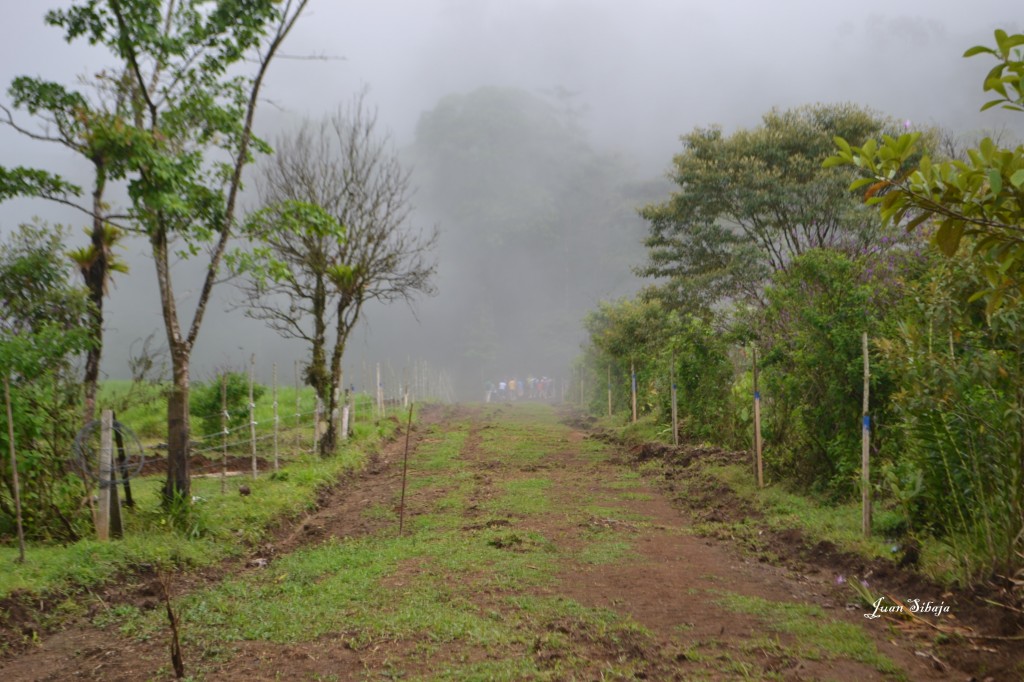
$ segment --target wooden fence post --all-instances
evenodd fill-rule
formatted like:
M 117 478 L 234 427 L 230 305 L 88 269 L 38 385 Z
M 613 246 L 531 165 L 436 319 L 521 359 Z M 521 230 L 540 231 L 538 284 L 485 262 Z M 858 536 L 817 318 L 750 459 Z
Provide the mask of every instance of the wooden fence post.
M 871 521 L 870 468 L 870 423 L 869 406 L 870 374 L 868 344 L 868 336 L 865 331 L 862 336 L 863 366 L 863 394 L 862 435 L 862 474 L 861 478 L 862 492 L 862 531 L 865 538 L 870 537 L 871 531 Z
M 340 437 L 341 441 L 346 441 L 348 437 L 350 418 L 350 407 L 349 403 L 350 397 L 348 389 L 345 389 L 343 394 L 344 400 L 341 416 L 341 428 Z
M 611 366 L 609 363 L 607 370 L 607 391 L 608 413 L 608 417 L 612 417 L 612 398 L 611 375 Z
M 229 431 L 228 426 L 228 421 L 229 415 L 227 409 L 227 372 L 222 374 L 221 385 L 221 404 L 222 410 L 221 415 L 222 437 L 222 461 L 221 494 L 226 493 L 226 483 L 228 464 L 228 452 L 227 447 Z
M 4 379 L 4 386 L 8 431 L 10 464 L 11 468 L 16 517 L 16 523 L 19 545 L 19 552 L 18 563 L 25 563 L 25 545 L 20 497 L 20 486 L 17 465 L 13 419 L 13 413 L 10 394 L 9 376 L 5 374 Z
M 673 353 L 671 358 L 670 373 L 671 410 L 673 434 L 673 442 L 675 446 L 679 446 L 679 437 L 677 399 L 677 387 L 675 375 L 675 354 Z
M 753 371 L 754 393 L 754 433 L 757 481 L 759 489 L 764 487 L 763 468 L 761 422 L 761 398 L 759 390 L 759 375 L 757 361 L 757 350 L 756 345 L 753 348 Z
M 129 476 L 127 470 L 127 455 L 124 442 L 123 435 L 116 417 L 116 413 L 112 413 L 112 417 L 114 428 L 114 438 L 117 451 L 118 470 L 121 476 L 121 480 L 124 487 L 125 501 L 124 505 L 130 507 L 134 507 L 134 502 L 131 491 Z
M 254 392 L 255 370 L 255 353 L 252 353 L 250 361 L 249 390 L 249 409 L 250 443 L 252 474 L 253 479 L 257 478 L 258 471 L 257 466 L 256 429 L 255 412 Z
M 635 363 L 631 360 L 631 392 L 632 414 L 632 422 L 637 423 L 637 380 L 635 368 Z
M 408 463 L 409 441 L 411 433 L 411 422 L 413 414 L 413 403 L 409 407 L 405 438 L 405 446 L 403 459 L 402 480 L 400 503 L 400 515 L 399 536 L 403 535 L 406 488 Z
M 385 415 L 384 397 L 383 390 L 384 392 L 381 376 L 381 366 L 379 362 L 376 365 L 376 391 L 377 415 L 378 419 L 382 419 Z
M 103 410 L 101 414 L 101 425 L 99 463 L 99 481 L 100 491 L 99 508 L 97 518 L 97 535 L 99 540 L 106 541 L 112 537 L 119 538 L 123 536 L 123 530 L 121 522 L 119 497 L 117 491 L 116 471 L 113 465 L 113 414 L 111 410 Z
M 322 403 L 319 397 L 317 395 L 314 411 L 313 445 L 313 453 L 318 454 L 319 435 L 322 407 Z
M 275 472 L 279 470 L 279 425 L 278 396 L 277 363 L 272 363 L 272 386 L 273 408 L 273 463 Z
M 300 393 L 299 370 L 299 362 L 295 360 L 294 365 L 295 395 L 295 446 L 296 456 L 301 450 L 300 428 L 301 420 Z

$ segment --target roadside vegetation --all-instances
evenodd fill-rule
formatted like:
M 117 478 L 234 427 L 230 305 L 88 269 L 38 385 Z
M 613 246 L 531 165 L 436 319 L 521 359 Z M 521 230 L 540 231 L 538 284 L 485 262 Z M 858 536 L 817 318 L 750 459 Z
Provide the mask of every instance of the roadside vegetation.
M 220 438 L 212 442 L 218 447 L 207 455 L 214 465 L 193 480 L 192 504 L 168 510 L 163 505 L 160 490 L 161 471 L 130 480 L 135 507 L 123 507 L 124 539 L 114 542 L 95 541 L 87 492 L 75 474 L 69 474 L 77 483 L 64 508 L 56 510 L 69 521 L 76 537 L 46 537 L 31 533 L 25 563 L 17 562 L 18 548 L 11 545 L 0 546 L 0 560 L 6 568 L 0 575 L 0 600 L 17 592 L 53 597 L 63 594 L 72 595 L 135 571 L 172 570 L 210 566 L 246 551 L 264 541 L 272 528 L 315 507 L 320 492 L 335 483 L 342 474 L 363 467 L 370 452 L 395 431 L 395 420 L 366 420 L 353 426 L 353 436 L 329 459 L 312 454 L 312 420 L 305 415 L 301 425 L 292 427 L 290 414 L 280 429 L 281 465 L 277 471 L 269 470 L 267 446 L 260 444 L 261 473 L 254 481 L 246 463 L 243 474 L 221 479 Z M 166 398 L 165 388 L 157 384 L 133 388 L 120 381 L 101 385 L 97 405 L 123 405 L 118 418 L 138 435 L 152 463 L 161 464 L 165 458 L 151 447 L 165 441 L 163 413 Z M 271 424 L 273 408 L 269 389 L 256 405 L 256 420 Z M 299 396 L 302 409 L 308 410 L 314 401 L 313 390 L 305 387 Z M 231 448 L 229 457 L 249 457 L 249 441 Z M 193 396 L 220 389 L 220 380 L 197 386 Z M 281 389 L 279 401 L 294 406 L 294 389 Z M 360 405 L 368 415 L 371 407 L 364 396 Z M 122 402 L 129 393 L 135 397 L 129 403 Z M 196 421 L 205 413 L 193 412 Z
M 851 105 L 818 105 L 765 114 L 761 126 L 727 135 L 714 126 L 687 134 L 674 166 L 675 193 L 641 211 L 649 225 L 648 260 L 637 272 L 657 281 L 634 298 L 601 304 L 585 321 L 590 338 L 578 360 L 573 385 L 592 415 L 606 415 L 612 390 L 611 422 L 629 437 L 653 436 L 672 443 L 670 399 L 673 381 L 678 392 L 679 434 L 685 441 L 753 449 L 755 379 L 760 397 L 767 492 L 752 487 L 749 468 L 716 468 L 708 471 L 768 507 L 799 509 L 798 497 L 814 498 L 820 532 L 849 536 L 846 544 L 889 545 L 897 559 L 946 584 L 994 586 L 1019 608 L 1024 570 L 1024 338 L 1020 235 L 1024 219 L 1024 147 L 1004 148 L 987 138 L 972 146 L 938 130 L 921 130 Z M 984 87 L 995 99 L 984 105 L 1024 111 L 1022 36 L 996 31 L 995 45 L 974 47 L 965 54 L 996 60 Z M 871 540 L 859 540 L 864 387 L 863 334 L 869 338 L 871 493 L 875 503 Z M 635 377 L 639 423 L 633 424 L 630 386 Z

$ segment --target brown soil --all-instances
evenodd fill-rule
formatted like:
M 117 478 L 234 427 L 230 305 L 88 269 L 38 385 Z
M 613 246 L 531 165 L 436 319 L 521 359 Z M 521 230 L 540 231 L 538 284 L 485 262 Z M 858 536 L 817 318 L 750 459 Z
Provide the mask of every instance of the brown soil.
M 792 654 L 800 645 L 792 634 L 765 631 L 765 619 L 728 610 L 720 604 L 723 592 L 778 602 L 818 605 L 836 620 L 856 624 L 875 640 L 878 650 L 897 664 L 910 680 L 1018 679 L 1024 657 L 1020 641 L 976 638 L 980 635 L 1017 636 L 1021 630 L 975 595 L 949 593 L 892 564 L 864 561 L 824 543 L 809 544 L 798 531 L 765 533 L 754 539 L 729 537 L 728 522 L 757 516 L 727 489 L 694 475 L 697 459 L 734 459 L 737 455 L 708 449 L 618 446 L 611 462 L 586 457 L 582 444 L 590 435 L 578 423 L 561 444 L 535 465 L 517 468 L 481 448 L 482 432 L 508 412 L 464 407 L 425 410 L 424 421 L 442 426 L 457 418 L 473 425 L 460 455 L 472 472 L 474 488 L 465 513 L 465 532 L 508 526 L 502 550 L 523 552 L 517 531 L 540 533 L 570 557 L 589 535 L 606 529 L 625 535 L 634 544 L 634 554 L 612 563 L 564 562 L 559 582 L 533 591 L 627 614 L 651 633 L 602 631 L 586 621 L 567 617 L 544 624 L 528 654 L 549 675 L 542 679 L 602 679 L 607 663 L 633 662 L 637 679 L 743 679 L 741 670 L 726 665 L 735 660 L 756 679 L 811 680 L 893 680 L 866 663 L 840 657 L 812 661 Z M 0 680 L 118 680 L 173 679 L 166 641 L 139 641 L 91 624 L 87 616 L 44 633 L 46 605 L 13 598 L 0 606 L 2 632 L 7 642 L 22 642 L 0 664 Z M 432 662 L 420 660 L 413 642 L 389 640 L 354 649 L 346 632 L 308 642 L 280 645 L 267 642 L 226 642 L 216 661 L 204 659 L 204 652 L 185 651 L 187 672 L 200 668 L 204 679 L 231 680 L 310 679 L 375 679 L 432 674 Z M 253 549 L 249 556 L 208 571 L 170 577 L 171 597 L 212 584 L 226 576 L 258 571 L 276 556 L 332 538 L 343 539 L 381 532 L 387 522 L 362 512 L 383 500 L 398 501 L 405 439 L 401 436 L 381 450 L 363 471 L 348 477 L 322 495 L 318 509 L 296 523 L 280 527 L 273 541 Z M 559 513 L 497 519 L 478 512 L 506 481 L 540 474 L 552 480 L 550 495 L 555 507 L 577 510 L 589 500 L 607 498 L 620 514 L 591 516 L 581 523 Z M 865 620 L 863 607 L 850 605 L 852 592 L 836 583 L 836 575 L 865 577 L 888 593 L 946 602 L 956 620 L 939 620 L 940 626 L 961 635 L 950 637 L 918 621 Z M 161 577 L 143 571 L 95 595 L 77 595 L 93 604 L 90 615 L 126 602 L 144 609 L 163 608 Z M 653 458 L 665 464 L 624 497 L 611 485 L 624 469 Z M 409 495 L 405 511 L 411 516 L 427 508 L 440 492 L 422 488 Z M 411 561 L 387 578 L 387 587 L 398 589 L 426 567 Z M 573 642 L 573 677 L 559 676 L 566 651 L 551 644 L 556 640 Z M 487 659 L 487 651 L 468 649 L 450 654 L 461 662 Z M 501 609 L 500 594 L 477 594 L 479 608 Z M 428 433 L 423 423 L 411 433 L 412 454 Z M 713 530 L 704 536 L 691 532 L 695 521 Z

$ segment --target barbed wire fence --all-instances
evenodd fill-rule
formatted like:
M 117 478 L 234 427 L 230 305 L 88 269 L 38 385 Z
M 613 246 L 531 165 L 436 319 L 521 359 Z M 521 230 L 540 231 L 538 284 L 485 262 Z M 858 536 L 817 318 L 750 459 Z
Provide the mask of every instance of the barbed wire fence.
M 192 437 L 190 441 L 191 474 L 193 478 L 221 476 L 223 492 L 226 488 L 225 479 L 246 474 L 242 467 L 247 457 L 253 479 L 265 472 L 278 470 L 282 464 L 298 457 L 316 453 L 328 420 L 334 419 L 341 443 L 357 428 L 402 414 L 411 402 L 455 402 L 455 392 L 449 372 L 425 361 L 409 359 L 399 370 L 389 361 L 374 363 L 378 371 L 372 386 L 364 377 L 359 386 L 354 382 L 344 387 L 337 414 L 327 415 L 325 407 L 309 387 L 302 387 L 298 361 L 294 363 L 294 403 L 289 414 L 281 401 L 278 366 L 275 362 L 270 367 L 270 404 L 254 402 L 253 395 L 258 366 L 257 359 L 254 354 L 249 361 L 249 401 L 243 408 L 245 421 L 229 427 L 233 415 L 226 406 L 226 372 L 220 376 L 222 402 L 220 415 L 191 414 L 194 424 L 206 421 L 209 416 L 220 416 L 221 429 L 217 432 Z
M 283 415 L 277 363 L 270 366 L 271 404 L 257 404 L 254 391 L 258 357 L 250 356 L 248 402 L 244 409 L 244 422 L 230 426 L 232 414 L 227 409 L 227 372 L 220 373 L 221 409 L 219 414 L 191 414 L 194 424 L 219 419 L 221 428 L 216 432 L 190 438 L 189 450 L 191 477 L 221 476 L 221 493 L 227 492 L 226 478 L 246 474 L 241 466 L 247 454 L 253 479 L 266 470 L 278 471 L 282 463 L 318 452 L 318 441 L 328 420 L 336 420 L 342 442 L 347 440 L 350 431 L 400 415 L 411 403 L 454 402 L 455 392 L 448 372 L 425 361 L 408 359 L 397 372 L 389 361 L 377 362 L 376 381 L 372 391 L 365 377 L 359 388 L 353 383 L 345 387 L 337 414 L 325 415 L 323 406 L 312 390 L 301 385 L 298 360 L 295 364 L 293 413 Z M 110 406 L 98 405 L 104 418 L 82 429 L 68 455 L 70 472 L 78 474 L 86 485 L 88 502 L 92 504 L 92 489 L 98 485 L 102 493 L 123 485 L 128 495 L 129 484 L 122 440 L 127 433 L 133 442 L 139 441 L 129 424 L 116 421 Z M 17 456 L 17 431 L 10 398 L 9 377 L 3 379 L 5 409 L 2 413 L 8 442 L 12 495 L 15 501 L 19 543 L 19 560 L 24 561 L 24 535 L 22 531 L 21 492 Z M 133 475 L 145 476 L 159 473 L 158 457 L 144 455 L 167 448 L 165 444 L 145 445 L 140 443 L 128 459 L 139 464 Z M 116 438 L 121 463 L 112 465 L 99 457 L 109 457 L 114 446 L 107 442 L 112 437 Z M 285 432 L 291 430 L 291 448 L 282 449 Z M 85 442 L 94 438 L 104 441 L 93 444 Z

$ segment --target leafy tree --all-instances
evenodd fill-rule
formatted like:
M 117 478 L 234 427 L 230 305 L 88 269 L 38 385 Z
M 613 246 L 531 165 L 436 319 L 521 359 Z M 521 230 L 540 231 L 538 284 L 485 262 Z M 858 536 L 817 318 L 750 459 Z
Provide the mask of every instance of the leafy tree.
M 168 469 L 165 498 L 187 498 L 189 491 L 189 364 L 213 286 L 234 228 L 243 168 L 255 153 L 269 148 L 251 133 L 261 86 L 274 56 L 309 0 L 84 0 L 46 14 L 47 23 L 62 28 L 68 41 L 83 39 L 108 49 L 114 60 L 119 106 L 103 111 L 110 119 L 102 128 L 116 177 L 125 177 L 130 203 L 125 222 L 148 239 L 156 272 L 172 370 L 172 388 L 168 402 Z M 209 258 L 190 322 L 182 318 L 171 275 L 172 256 L 194 257 L 204 251 Z M 22 193 L 65 195 L 73 188 L 46 173 L 20 171 L 6 174 L 7 184 Z M 251 75 L 240 71 L 239 64 L 247 60 L 255 65 Z M 56 117 L 75 107 L 47 109 Z
M 64 231 L 39 225 L 22 225 L 0 249 L 0 373 L 10 380 L 23 509 L 28 535 L 38 537 L 76 538 L 81 520 L 76 518 L 82 493 L 81 483 L 69 477 L 71 445 L 78 421 L 71 416 L 78 400 L 77 383 L 71 378 L 74 360 L 92 344 L 90 302 L 84 291 L 70 283 L 69 261 L 63 246 Z M 0 515 L 14 519 L 12 480 L 8 466 L 0 474 Z M 0 440 L 5 453 L 8 446 L 8 430 L 5 423 Z
M 91 91 L 84 88 L 72 89 L 58 83 L 25 76 L 15 78 L 8 91 L 15 109 L 23 110 L 40 123 L 38 131 L 16 122 L 9 107 L 0 106 L 3 117 L 0 121 L 30 139 L 59 144 L 87 160 L 92 166 L 92 188 L 86 204 L 79 200 L 83 190 L 44 170 L 24 168 L 0 168 L 0 200 L 20 195 L 33 196 L 68 205 L 89 216 L 92 225 L 88 228 L 89 245 L 68 253 L 80 269 L 92 303 L 90 325 L 94 340 L 86 354 L 83 382 L 85 393 L 85 418 L 87 422 L 94 418 L 95 402 L 103 344 L 103 304 L 113 272 L 127 272 L 126 264 L 117 257 L 115 249 L 125 233 L 115 222 L 125 217 L 113 213 L 105 198 L 108 182 L 124 179 L 129 166 L 125 163 L 132 140 L 121 123 L 122 118 L 131 114 L 127 107 L 126 87 L 130 83 L 127 71 L 116 75 L 102 72 L 95 77 Z
M 249 275 L 243 285 L 250 317 L 263 320 L 284 337 L 302 339 L 310 345 L 311 353 L 304 376 L 332 416 L 339 410 L 343 355 L 347 341 L 367 302 L 412 301 L 417 295 L 434 293 L 432 279 L 436 267 L 431 255 L 437 240 L 437 230 L 416 232 L 407 223 L 410 206 L 409 176 L 386 139 L 376 133 L 376 115 L 367 111 L 360 95 L 347 110 L 341 110 L 318 125 L 307 123 L 300 131 L 279 141 L 277 154 L 261 169 L 260 196 L 266 207 L 247 225 L 247 235 L 263 246 L 247 257 L 239 254 L 235 264 Z M 331 418 L 321 441 L 321 454 L 333 453 L 337 444 L 337 419 Z M 333 347 L 329 337 L 333 323 Z
M 683 138 L 685 150 L 674 158 L 674 181 L 679 186 L 667 202 L 647 206 L 640 212 L 651 228 L 645 243 L 649 251 L 648 263 L 636 271 L 642 276 L 666 278 L 676 306 L 703 309 L 723 298 L 741 295 L 757 299 L 765 279 L 773 272 L 786 270 L 794 258 L 813 248 L 855 250 L 877 238 L 877 217 L 862 207 L 848 188 L 851 174 L 822 169 L 822 163 L 834 148 L 832 140 L 836 134 L 861 141 L 884 130 L 888 122 L 871 112 L 849 105 L 818 105 L 767 113 L 759 127 L 727 136 L 717 127 L 698 129 Z
M 785 273 L 777 273 L 764 293 L 768 304 L 748 321 L 763 352 L 762 381 L 766 402 L 766 442 L 773 446 L 775 470 L 830 495 L 846 495 L 855 489 L 860 461 L 860 417 L 862 409 L 863 364 L 862 334 L 867 332 L 872 339 L 880 335 L 886 320 L 900 310 L 891 291 L 897 287 L 889 276 L 875 276 L 875 256 L 854 258 L 839 252 L 815 248 L 795 258 Z M 872 413 L 877 417 L 893 389 L 885 369 L 875 366 L 872 372 Z
M 933 241 L 946 256 L 954 255 L 965 238 L 969 240 L 974 254 L 980 259 L 987 284 L 977 292 L 987 298 L 989 312 L 997 309 L 1006 296 L 1019 297 L 1024 288 L 1021 272 L 1024 267 L 1024 145 L 1011 149 L 1001 147 L 990 138 L 984 138 L 975 149 L 968 150 L 966 159 L 937 160 L 926 154 L 918 162 L 922 140 L 922 133 L 912 132 L 897 136 L 887 135 L 859 143 L 841 134 L 835 141 L 839 150 L 825 162 L 827 166 L 856 166 L 867 176 L 853 182 L 851 189 L 866 188 L 867 203 L 878 206 L 883 220 L 888 223 L 903 223 L 911 231 L 926 221 L 935 220 Z M 1024 112 L 1024 34 L 1008 34 L 1002 30 L 995 30 L 995 47 L 975 46 L 966 51 L 964 56 L 989 55 L 998 61 L 984 80 L 984 90 L 998 96 L 983 105 L 982 110 L 997 106 Z
M 591 357 L 584 359 L 595 381 L 589 382 L 595 386 L 604 386 L 605 370 L 610 368 L 613 386 L 625 387 L 624 390 L 613 391 L 617 408 L 629 407 L 633 370 L 637 374 L 638 412 L 649 412 L 657 402 L 653 393 L 654 381 L 659 369 L 659 352 L 671 337 L 671 319 L 659 301 L 637 298 L 598 303 L 598 308 L 586 316 L 583 324 L 589 335 L 588 351 Z M 603 403 L 604 395 L 595 393 L 594 401 L 598 405 Z

